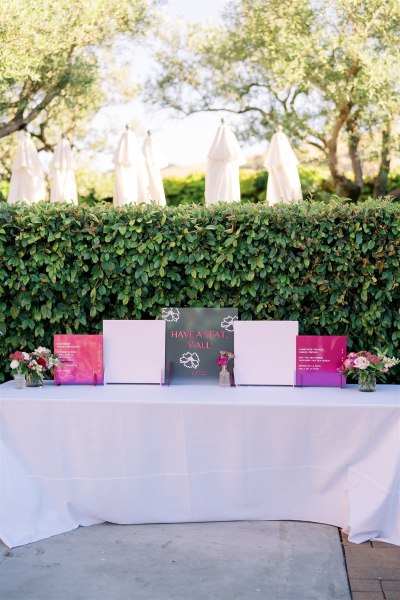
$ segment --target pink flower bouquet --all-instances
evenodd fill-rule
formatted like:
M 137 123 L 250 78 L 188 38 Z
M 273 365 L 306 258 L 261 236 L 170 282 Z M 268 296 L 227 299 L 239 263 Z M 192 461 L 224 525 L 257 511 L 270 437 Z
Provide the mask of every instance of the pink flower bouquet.
M 22 374 L 28 376 L 32 376 L 35 378 L 42 379 L 45 372 L 50 370 L 55 365 L 61 365 L 62 363 L 58 360 L 57 355 L 52 354 L 50 350 L 44 347 L 39 347 L 32 352 L 17 351 L 8 356 L 11 360 L 10 366 L 12 374 Z
M 384 377 L 386 373 L 388 373 L 389 369 L 400 363 L 399 359 L 393 357 L 389 357 L 383 352 L 379 351 L 375 354 L 367 351 L 361 351 L 357 352 L 350 352 L 347 356 L 340 368 L 340 372 L 346 375 L 351 374 L 355 374 L 359 375 L 368 372 L 372 373 L 376 376 Z
M 216 364 L 220 366 L 227 366 L 229 361 L 229 360 L 234 358 L 234 354 L 233 353 L 229 351 L 222 350 L 221 349 L 219 358 L 216 360 Z

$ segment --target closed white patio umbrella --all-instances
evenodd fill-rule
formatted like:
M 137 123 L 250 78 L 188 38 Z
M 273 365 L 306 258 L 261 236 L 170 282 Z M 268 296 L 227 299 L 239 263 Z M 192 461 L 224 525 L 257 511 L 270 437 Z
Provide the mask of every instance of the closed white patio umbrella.
M 78 203 L 77 189 L 74 170 L 75 166 L 74 160 L 70 144 L 68 139 L 64 134 L 56 147 L 50 167 L 51 184 L 50 193 L 50 202 L 69 202 L 74 204 Z
M 165 193 L 160 169 L 166 167 L 168 163 L 162 155 L 150 131 L 148 131 L 148 134 L 144 142 L 142 149 L 146 164 L 149 181 L 149 191 L 151 200 L 162 206 L 166 205 Z
M 45 199 L 46 191 L 44 175 L 36 147 L 28 133 L 24 131 L 20 133 L 20 138 L 16 156 L 12 166 L 12 171 L 8 198 L 8 202 L 12 204 L 22 201 L 30 203 L 34 203 Z
M 133 131 L 127 126 L 125 131 L 121 137 L 113 159 L 115 166 L 115 175 L 114 196 L 113 200 L 114 206 L 119 207 L 128 204 L 133 204 L 143 202 L 149 202 L 149 180 L 145 160 L 138 141 Z
M 280 201 L 287 203 L 302 199 L 302 194 L 300 180 L 297 167 L 298 161 L 290 145 L 288 138 L 279 126 L 277 131 L 272 137 L 267 152 L 266 158 L 264 164 L 268 171 L 267 195 L 266 195 L 268 203 L 272 205 Z
M 222 119 L 208 154 L 205 183 L 205 195 L 206 205 L 210 205 L 220 202 L 240 202 L 240 194 L 239 166 L 245 164 L 246 160 L 237 140 L 234 134 Z

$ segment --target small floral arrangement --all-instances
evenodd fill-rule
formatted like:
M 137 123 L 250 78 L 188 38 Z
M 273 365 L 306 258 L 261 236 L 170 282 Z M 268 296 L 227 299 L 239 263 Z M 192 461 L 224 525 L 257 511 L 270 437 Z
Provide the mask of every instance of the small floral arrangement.
M 376 376 L 384 377 L 386 373 L 388 373 L 389 369 L 400 363 L 399 359 L 393 357 L 389 357 L 383 352 L 378 350 L 376 354 L 366 351 L 360 351 L 358 352 L 350 352 L 339 369 L 344 375 L 353 374 L 361 375 L 368 372 L 372 373 Z
M 17 351 L 9 355 L 11 361 L 10 366 L 13 375 L 17 374 L 21 374 L 35 377 L 38 379 L 42 379 L 45 372 L 50 370 L 55 365 L 60 365 L 62 364 L 58 359 L 57 355 L 53 354 L 50 350 L 44 347 L 39 347 L 32 352 Z
M 222 350 L 221 349 L 219 358 L 216 360 L 216 364 L 220 366 L 227 366 L 229 362 L 229 360 L 234 358 L 234 354 L 233 353 L 229 351 Z

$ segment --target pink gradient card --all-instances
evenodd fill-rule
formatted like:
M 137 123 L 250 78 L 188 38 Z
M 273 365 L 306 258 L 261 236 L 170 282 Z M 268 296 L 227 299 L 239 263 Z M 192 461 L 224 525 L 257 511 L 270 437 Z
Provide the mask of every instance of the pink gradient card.
M 303 386 L 334 386 L 343 387 L 346 382 L 344 376 L 338 371 L 346 357 L 346 344 L 347 340 L 346 336 L 297 336 L 296 341 L 296 385 Z
M 66 384 L 75 384 L 79 385 L 84 384 L 95 385 L 104 383 L 103 354 L 103 335 L 56 334 L 54 337 L 54 351 L 63 365 L 54 367 L 54 380 L 57 385 Z

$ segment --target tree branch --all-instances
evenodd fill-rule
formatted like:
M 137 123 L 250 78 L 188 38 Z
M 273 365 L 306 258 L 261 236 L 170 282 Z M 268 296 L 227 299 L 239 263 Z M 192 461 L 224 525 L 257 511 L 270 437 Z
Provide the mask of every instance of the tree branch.
M 307 143 L 312 146 L 317 148 L 319 150 L 323 152 L 327 151 L 326 150 L 326 146 L 324 144 L 316 142 L 311 140 L 307 140 Z
M 43 146 L 40 148 L 38 148 L 38 152 L 42 151 L 43 150 L 53 152 L 54 148 L 54 146 L 50 144 L 49 143 L 46 138 L 45 129 L 46 131 L 46 124 L 41 122 L 39 130 L 40 130 L 39 133 L 31 132 L 31 136 L 42 142 Z
M 46 94 L 42 101 L 33 108 L 28 114 L 24 116 L 26 106 L 21 106 L 18 110 L 13 118 L 5 125 L 0 127 L 0 138 L 5 137 L 19 130 L 23 129 L 36 118 L 37 118 L 42 111 L 59 95 L 60 91 L 64 86 L 59 87 L 61 88 L 55 88 Z

